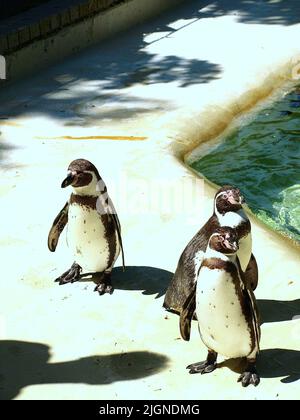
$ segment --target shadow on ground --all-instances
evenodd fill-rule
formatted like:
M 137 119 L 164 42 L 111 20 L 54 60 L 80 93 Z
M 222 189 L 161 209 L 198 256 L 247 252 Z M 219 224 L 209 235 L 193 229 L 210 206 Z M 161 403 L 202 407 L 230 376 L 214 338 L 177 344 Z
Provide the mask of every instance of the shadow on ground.
M 286 383 L 290 383 L 296 381 L 300 379 L 300 351 L 283 349 L 268 349 L 266 350 L 262 350 L 258 358 L 257 365 L 258 370 L 261 376 L 265 378 L 284 377 L 280 382 Z
M 291 321 L 295 317 L 300 315 L 300 299 L 289 301 L 265 300 L 259 300 L 257 301 L 262 323 L 268 323 L 286 321 Z
M 182 27 L 186 25 L 185 19 L 193 18 L 199 7 L 199 2 L 195 2 L 191 5 L 176 8 L 169 13 L 162 14 L 159 18 L 135 27 L 124 34 L 98 46 L 85 51 L 78 55 L 51 69 L 49 75 L 45 71 L 42 77 L 37 77 L 34 84 L 20 92 L 17 99 L 14 94 L 15 90 L 12 86 L 9 94 L 7 89 L 1 93 L 1 100 L 8 102 L 9 106 L 0 111 L 0 116 L 7 116 L 11 117 L 31 115 L 44 115 L 63 120 L 67 126 L 77 125 L 88 126 L 102 120 L 118 120 L 134 118 L 138 115 L 160 110 L 165 110 L 169 99 L 135 97 L 124 90 L 136 84 L 145 85 L 175 82 L 180 88 L 195 84 L 207 83 L 220 77 L 221 69 L 219 65 L 205 60 L 191 59 L 173 54 L 163 55 L 151 53 L 146 49 L 147 45 L 175 32 L 180 29 L 169 26 L 174 20 L 183 19 Z M 155 41 L 147 41 L 147 35 L 154 36 Z
M 177 7 L 148 22 L 135 27 L 124 34 L 85 52 L 51 69 L 49 74 L 45 72 L 36 78 L 33 84 L 19 92 L 18 99 L 15 95 L 15 88 L 7 89 L 1 95 L 0 102 L 7 101 L 9 106 L 0 111 L 0 116 L 8 113 L 8 117 L 30 115 L 46 115 L 63 120 L 67 126 L 77 125 L 88 126 L 103 120 L 117 120 L 134 118 L 138 115 L 161 110 L 170 109 L 172 105 L 168 97 L 164 99 L 135 97 L 124 90 L 135 84 L 143 85 L 175 82 L 181 88 L 200 83 L 208 83 L 220 77 L 222 70 L 219 64 L 172 54 L 168 55 L 154 54 L 149 52 L 146 47 L 162 38 L 169 37 L 198 20 L 234 14 L 240 23 L 288 25 L 300 23 L 300 2 L 296 0 L 282 1 L 255 0 L 213 1 L 197 0 Z M 151 35 L 149 40 L 146 35 Z
M 112 272 L 112 282 L 114 289 L 134 291 L 135 290 L 141 290 L 143 295 L 149 295 L 156 294 L 155 299 L 159 298 L 164 295 L 174 273 L 169 272 L 169 271 L 153 267 L 145 266 L 127 266 L 124 272 L 121 267 L 114 268 Z M 97 285 L 97 278 L 91 273 L 86 273 L 81 276 L 81 281 L 85 282 L 94 281 Z
M 3 400 L 11 399 L 17 396 L 22 389 L 27 386 L 39 384 L 58 384 L 67 383 L 74 384 L 83 383 L 93 385 L 102 385 L 124 380 L 133 380 L 149 376 L 164 369 L 168 362 L 168 358 L 163 355 L 155 353 L 143 351 L 105 355 L 97 355 L 70 361 L 57 363 L 50 363 L 48 362 L 51 355 L 50 348 L 46 345 L 39 343 L 33 343 L 18 341 L 8 341 L 5 340 L 0 342 L 0 358 L 1 362 L 0 373 L 0 399 Z
M 275 1 L 269 0 L 230 0 L 232 1 L 224 0 L 217 0 L 210 3 L 206 10 L 202 14 L 202 18 L 209 18 L 222 16 L 228 14 L 235 14 L 239 22 L 243 23 L 258 24 L 285 25 L 292 25 L 300 22 L 300 4 L 298 0 L 279 0 Z
M 261 350 L 257 360 L 257 369 L 261 378 L 270 378 L 285 377 L 281 379 L 281 383 L 290 383 L 300 379 L 300 351 L 284 349 L 267 349 L 265 350 Z M 229 359 L 217 365 L 220 368 L 226 367 L 237 373 L 242 373 L 246 365 L 244 359 Z
M 2 166 L 5 165 L 5 167 L 9 166 L 7 163 L 8 160 L 9 162 L 9 152 L 12 150 L 16 149 L 16 147 L 6 142 L 4 142 L 1 131 L 1 118 L 0 121 L 0 161 Z

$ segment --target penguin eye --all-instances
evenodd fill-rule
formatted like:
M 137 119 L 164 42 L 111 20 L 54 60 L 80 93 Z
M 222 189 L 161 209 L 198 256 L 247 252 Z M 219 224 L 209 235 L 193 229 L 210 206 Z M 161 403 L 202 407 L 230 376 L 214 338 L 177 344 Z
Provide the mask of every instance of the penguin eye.
M 229 198 L 228 197 L 228 193 L 223 193 L 222 197 L 225 199 Z

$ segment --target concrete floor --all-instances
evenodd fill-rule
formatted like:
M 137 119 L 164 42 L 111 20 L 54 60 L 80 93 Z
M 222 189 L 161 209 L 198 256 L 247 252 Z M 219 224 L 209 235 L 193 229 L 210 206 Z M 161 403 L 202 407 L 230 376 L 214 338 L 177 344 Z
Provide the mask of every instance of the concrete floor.
M 190 343 L 181 341 L 178 326 L 178 317 L 162 310 L 163 295 L 185 244 L 211 213 L 214 188 L 198 179 L 181 163 L 184 154 L 225 126 L 234 116 L 263 96 L 266 86 L 276 86 L 286 78 L 299 57 L 300 15 L 294 1 L 264 2 L 225 2 L 194 1 L 163 16 L 7 89 L 0 92 L 1 110 L 1 177 L 0 202 L 2 215 L 1 254 L 2 267 L 0 333 L 1 374 L 0 391 L 3 399 L 300 399 L 300 319 L 292 319 L 300 315 L 299 249 L 252 219 L 254 247 L 260 270 L 260 283 L 256 293 L 263 318 L 260 363 L 261 385 L 244 389 L 237 382 L 237 366 L 227 362 L 209 376 L 189 375 L 184 366 L 205 358 L 206 350 L 200 339 L 195 325 Z M 53 280 L 73 262 L 62 237 L 55 255 L 49 252 L 46 245 L 48 231 L 55 216 L 66 200 L 69 192 L 59 188 L 70 160 L 80 157 L 88 158 L 97 166 L 107 185 L 118 211 L 122 226 L 127 266 L 125 274 L 118 266 L 113 273 L 115 291 L 113 295 L 100 297 L 93 291 L 93 283 L 87 281 L 59 287 Z M 147 139 L 133 141 L 77 138 L 93 136 L 135 136 Z M 59 138 L 66 136 L 78 137 L 74 140 Z

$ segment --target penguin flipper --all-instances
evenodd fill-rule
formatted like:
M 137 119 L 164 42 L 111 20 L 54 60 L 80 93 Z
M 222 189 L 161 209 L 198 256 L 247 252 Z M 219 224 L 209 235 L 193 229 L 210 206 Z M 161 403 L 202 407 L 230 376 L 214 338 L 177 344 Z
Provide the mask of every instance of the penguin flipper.
M 253 290 L 253 282 L 250 281 L 251 277 L 247 277 L 246 274 L 251 261 L 254 263 L 254 269 L 252 273 L 252 278 L 254 272 L 254 280 L 258 278 L 258 271 L 257 264 L 255 258 L 253 254 L 251 254 L 251 258 L 245 273 L 243 273 L 241 267 L 239 259 L 237 257 L 237 263 L 239 276 L 241 280 L 242 287 L 242 291 L 244 299 L 246 306 L 246 310 L 252 321 L 252 326 L 254 334 L 254 339 L 255 343 L 254 348 L 255 346 L 259 352 L 259 345 L 260 337 L 261 333 L 260 328 L 261 321 L 256 299 Z
M 49 232 L 48 239 L 48 247 L 51 252 L 55 252 L 60 235 L 68 221 L 68 216 L 69 202 L 67 202 L 63 208 L 59 213 L 55 219 Z
M 248 304 L 250 308 L 253 322 L 252 322 L 255 335 L 255 344 L 259 352 L 259 345 L 261 333 L 260 328 L 261 322 L 256 299 L 254 294 L 251 288 L 246 288 L 246 292 L 247 296 Z
M 258 282 L 258 268 L 256 260 L 253 254 L 251 254 L 250 260 L 244 274 L 246 283 L 247 283 L 247 287 L 252 289 L 253 291 L 256 289 Z
M 213 215 L 208 220 L 193 237 L 186 246 L 179 259 L 177 267 L 173 277 L 166 291 L 163 307 L 168 311 L 180 314 L 184 303 L 186 299 L 190 294 L 194 285 L 197 281 L 199 271 L 203 257 L 207 247 L 210 236 L 219 225 L 219 223 L 215 215 Z
M 119 241 L 119 242 L 121 249 L 122 258 L 122 262 L 123 272 L 125 269 L 125 259 L 123 246 L 121 234 L 120 223 L 118 217 L 116 213 L 112 214 L 112 215 L 116 229 Z
M 111 216 L 116 230 L 119 242 L 121 249 L 122 256 L 122 260 L 123 272 L 125 269 L 125 261 L 124 252 L 121 233 L 121 227 L 119 219 L 115 208 L 112 201 L 108 195 L 106 187 L 104 191 L 105 195 L 100 195 L 99 198 L 101 206 L 101 211 L 105 210 L 105 213 Z M 98 210 L 99 213 L 99 208 L 96 206 Z
M 115 208 L 111 200 L 109 198 L 109 205 L 110 213 L 112 217 L 118 237 L 119 242 L 121 249 L 122 259 L 122 263 L 123 271 L 125 271 L 125 259 L 123 246 L 121 232 L 121 227 L 119 219 Z
M 254 348 L 256 348 L 258 353 L 259 351 L 259 345 L 261 333 L 260 328 L 261 321 L 256 299 L 251 286 L 244 280 L 243 285 L 244 285 L 243 294 L 246 306 L 247 311 L 250 316 L 253 331 L 254 335 Z
M 182 337 L 185 341 L 189 341 L 190 337 L 191 326 L 191 322 L 193 318 L 195 310 L 196 310 L 196 284 L 195 284 L 186 300 L 185 301 L 183 305 L 182 310 L 180 314 L 180 332 Z

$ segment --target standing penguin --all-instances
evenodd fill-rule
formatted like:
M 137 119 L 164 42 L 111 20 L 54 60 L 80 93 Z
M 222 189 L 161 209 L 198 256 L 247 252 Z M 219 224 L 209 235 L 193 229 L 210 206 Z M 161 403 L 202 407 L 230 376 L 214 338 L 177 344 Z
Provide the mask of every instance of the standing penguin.
M 213 214 L 206 223 L 191 240 L 186 247 L 181 255 L 174 275 L 167 290 L 163 304 L 164 308 L 172 312 L 180 313 L 184 302 L 189 295 L 196 281 L 199 268 L 201 264 L 204 253 L 207 247 L 209 238 L 216 229 L 221 226 L 229 226 L 236 229 L 240 244 L 240 248 L 238 254 L 242 269 L 245 273 L 245 280 L 254 291 L 258 281 L 258 270 L 255 258 L 252 251 L 251 225 L 247 216 L 242 207 L 244 200 L 239 189 L 229 185 L 225 185 L 216 192 L 214 200 L 214 210 Z
M 61 233 L 67 223 L 67 243 L 73 254 L 75 261 L 69 270 L 68 270 L 55 280 L 61 285 L 79 280 L 82 270 L 95 273 L 98 281 L 95 290 L 101 295 L 105 293 L 113 294 L 113 287 L 111 283 L 111 272 L 115 262 L 121 250 L 122 254 L 123 270 L 125 266 L 120 223 L 113 205 L 107 193 L 107 189 L 96 168 L 92 163 L 84 159 L 76 159 L 68 166 L 68 174 L 60 186 L 64 188 L 70 185 L 74 188 L 68 201 L 55 219 L 49 233 L 48 240 L 48 247 L 51 252 L 55 251 Z
M 245 370 L 238 379 L 244 387 L 250 384 L 257 386 L 260 380 L 255 367 L 256 357 L 259 351 L 260 330 L 256 302 L 252 289 L 248 287 L 237 256 L 238 246 L 238 236 L 235 230 L 229 227 L 217 228 L 211 236 L 199 272 L 197 283 L 184 304 L 180 317 L 180 329 L 182 337 L 188 341 L 190 337 L 191 322 L 195 309 L 197 315 L 200 337 L 208 349 L 208 355 L 206 361 L 189 365 L 190 373 L 199 373 L 203 374 L 211 372 L 216 368 L 216 362 L 218 353 L 230 358 L 247 358 L 247 365 Z

